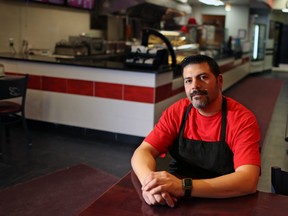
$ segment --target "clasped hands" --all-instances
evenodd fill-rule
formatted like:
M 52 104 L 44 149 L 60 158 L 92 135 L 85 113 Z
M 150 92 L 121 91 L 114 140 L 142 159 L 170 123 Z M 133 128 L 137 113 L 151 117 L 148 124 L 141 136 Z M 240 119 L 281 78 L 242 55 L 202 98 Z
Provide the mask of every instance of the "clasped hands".
M 160 171 L 158 172 L 153 172 L 148 175 L 144 180 L 142 186 L 142 195 L 146 203 L 150 205 L 167 205 L 171 207 L 174 207 L 176 202 L 177 202 L 180 197 L 183 197 L 184 193 L 183 189 L 182 188 L 182 180 L 171 174 L 166 171 Z

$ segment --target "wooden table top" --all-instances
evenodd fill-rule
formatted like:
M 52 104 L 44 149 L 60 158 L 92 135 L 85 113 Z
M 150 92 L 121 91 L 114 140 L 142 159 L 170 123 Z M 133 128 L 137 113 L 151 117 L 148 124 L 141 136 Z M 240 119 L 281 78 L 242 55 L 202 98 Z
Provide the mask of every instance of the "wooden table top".
M 202 198 L 192 198 L 179 200 L 174 208 L 171 208 L 167 206 L 151 206 L 147 205 L 140 194 L 140 184 L 134 172 L 132 171 L 113 186 L 98 199 L 80 213 L 80 216 L 105 215 L 110 216 L 140 216 L 138 215 L 153 216 L 163 215 L 167 216 L 171 215 L 175 216 L 204 215 L 262 215 L 287 215 L 288 209 L 288 196 L 277 195 L 272 193 L 258 192 L 254 194 L 241 197 L 220 199 Z

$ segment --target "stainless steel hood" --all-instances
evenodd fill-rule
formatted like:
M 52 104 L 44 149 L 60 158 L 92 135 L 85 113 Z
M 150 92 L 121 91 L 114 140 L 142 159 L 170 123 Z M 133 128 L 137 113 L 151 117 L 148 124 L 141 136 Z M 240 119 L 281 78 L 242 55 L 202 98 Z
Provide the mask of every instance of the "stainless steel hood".
M 126 15 L 130 17 L 136 17 L 151 21 L 155 20 L 159 20 L 165 13 L 167 9 L 170 9 L 183 14 L 192 14 L 192 9 L 190 5 L 186 3 L 182 3 L 181 1 L 177 0 L 102 0 L 100 4 L 99 13 L 102 14 L 119 14 Z

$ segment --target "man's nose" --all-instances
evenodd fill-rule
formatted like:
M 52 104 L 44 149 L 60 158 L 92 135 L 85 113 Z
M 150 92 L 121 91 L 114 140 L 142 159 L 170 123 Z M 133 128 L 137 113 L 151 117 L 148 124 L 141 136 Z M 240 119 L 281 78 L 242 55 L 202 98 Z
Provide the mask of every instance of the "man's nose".
M 191 88 L 194 89 L 198 89 L 200 86 L 200 84 L 198 80 L 197 79 L 193 79 L 192 81 Z

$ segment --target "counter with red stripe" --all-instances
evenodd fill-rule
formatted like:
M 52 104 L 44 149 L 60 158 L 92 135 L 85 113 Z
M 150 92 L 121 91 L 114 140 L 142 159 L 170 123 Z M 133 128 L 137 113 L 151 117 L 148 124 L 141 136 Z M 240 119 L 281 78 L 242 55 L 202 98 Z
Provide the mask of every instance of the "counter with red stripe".
M 30 75 L 27 99 L 26 110 L 27 118 L 48 122 L 106 131 L 144 137 L 151 130 L 165 108 L 179 99 L 185 96 L 183 85 L 182 78 L 174 79 L 172 71 L 168 71 L 164 73 L 146 73 L 142 71 L 132 71 L 118 70 L 106 68 L 98 68 L 56 64 L 42 62 L 26 61 L 21 61 L 13 59 L 0 59 L 0 63 L 4 64 L 6 74 L 22 74 L 27 73 Z M 235 60 L 232 58 L 221 60 L 219 62 L 220 69 L 224 77 L 224 89 L 229 87 L 249 73 L 249 58 L 245 57 L 239 60 Z

